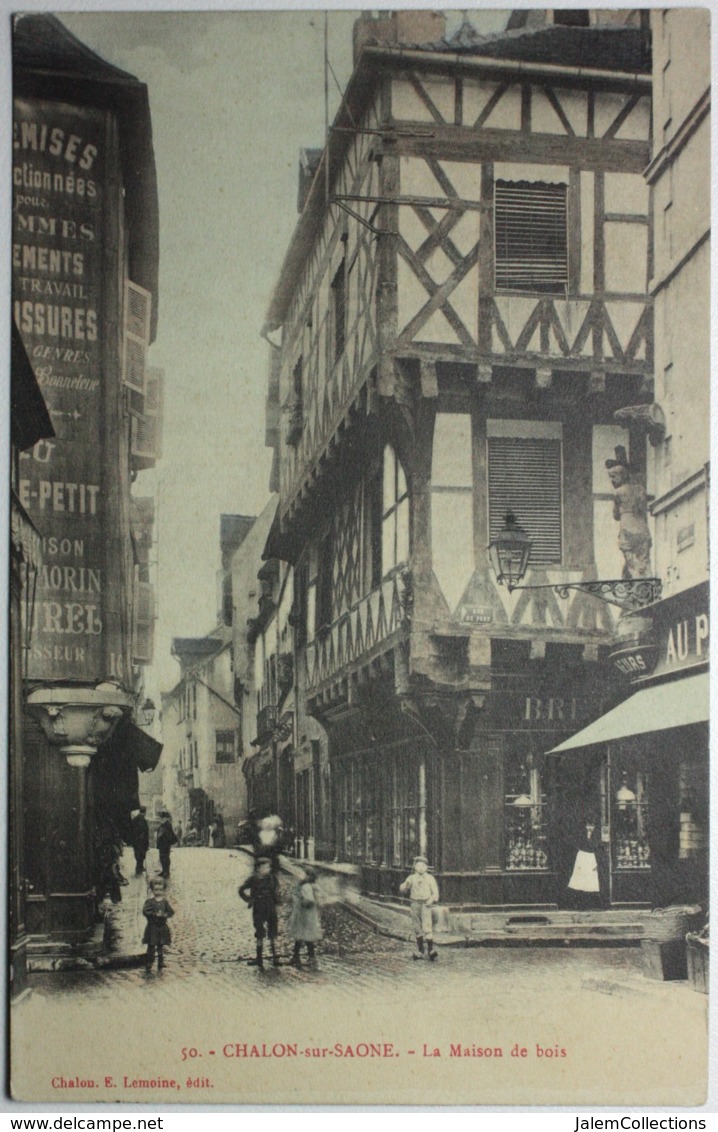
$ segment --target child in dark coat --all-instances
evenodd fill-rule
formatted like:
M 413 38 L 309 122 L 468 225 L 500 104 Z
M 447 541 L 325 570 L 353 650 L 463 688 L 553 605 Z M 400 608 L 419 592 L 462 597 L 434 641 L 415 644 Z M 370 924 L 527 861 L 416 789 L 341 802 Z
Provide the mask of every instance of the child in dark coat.
M 164 946 L 171 944 L 171 936 L 167 921 L 174 915 L 174 911 L 165 897 L 165 886 L 163 879 L 154 879 L 150 886 L 151 895 L 145 902 L 142 910 L 147 922 L 142 942 L 147 944 L 146 963 L 146 971 L 151 971 L 156 951 L 158 960 L 158 971 L 164 967 Z
M 276 938 L 278 930 L 277 913 L 278 891 L 278 883 L 276 875 L 273 871 L 270 859 L 261 856 L 255 861 L 254 872 L 238 889 L 238 893 L 252 911 L 256 943 L 256 957 L 248 963 L 263 969 L 263 942 L 266 934 L 270 945 L 273 966 L 279 966 L 279 960 L 276 949 Z

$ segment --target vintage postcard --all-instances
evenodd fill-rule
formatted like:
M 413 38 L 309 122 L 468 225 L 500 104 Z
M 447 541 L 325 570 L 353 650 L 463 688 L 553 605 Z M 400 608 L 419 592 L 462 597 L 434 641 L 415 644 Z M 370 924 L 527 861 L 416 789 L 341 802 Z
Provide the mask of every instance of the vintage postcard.
M 17 1103 L 703 1106 L 708 1098 L 710 15 L 709 9 L 521 9 L 30 12 L 12 17 L 12 236 L 10 629 L 10 1093 Z

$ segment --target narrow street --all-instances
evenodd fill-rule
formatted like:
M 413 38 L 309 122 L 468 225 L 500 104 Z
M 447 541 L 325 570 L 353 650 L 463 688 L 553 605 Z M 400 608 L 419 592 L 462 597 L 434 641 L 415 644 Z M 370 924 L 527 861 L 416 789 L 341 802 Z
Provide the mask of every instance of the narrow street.
M 321 909 L 325 938 L 319 946 L 317 970 L 286 966 L 292 948 L 283 926 L 289 913 L 291 877 L 281 876 L 280 967 L 258 970 L 245 962 L 255 953 L 251 916 L 236 890 L 249 873 L 250 859 L 243 851 L 183 848 L 173 852 L 169 899 L 175 910 L 165 972 L 148 975 L 141 968 L 31 976 L 32 995 L 15 1011 L 16 1042 L 24 1032 L 34 1044 L 61 1028 L 71 1039 L 66 1049 L 54 1043 L 46 1063 L 66 1076 L 94 1073 L 97 1080 L 173 1065 L 184 1090 L 188 1071 L 201 1086 L 182 1098 L 186 1103 L 221 1099 L 248 1099 L 268 1086 L 279 1100 L 290 1097 L 287 1059 L 248 1060 L 245 1043 L 315 1043 L 327 1059 L 317 1080 L 317 1092 L 341 1067 L 348 1100 L 358 1095 L 361 1064 L 328 1052 L 337 1043 L 390 1041 L 401 1057 L 421 1057 L 421 1072 L 443 1089 L 449 1079 L 467 1103 L 487 1103 L 493 1089 L 506 1100 L 506 1085 L 516 1078 L 516 1104 L 545 1084 L 549 1100 L 553 1086 L 580 1090 L 580 1073 L 568 1087 L 565 1079 L 601 1041 L 612 1060 L 611 1087 L 616 1100 L 635 1089 L 635 1075 L 647 1056 L 664 1064 L 667 1099 L 683 1086 L 682 1069 L 693 1078 L 701 1053 L 682 1061 L 686 1048 L 704 1049 L 706 1000 L 683 983 L 657 983 L 642 976 L 639 948 L 441 948 L 438 962 L 412 962 L 412 944 L 375 934 L 340 905 L 325 901 Z M 123 865 L 131 883 L 123 890 L 124 918 L 134 904 L 137 941 L 141 937 L 145 880 L 133 877 L 128 856 Z M 503 1053 L 450 1055 L 457 1042 L 464 1050 L 489 1049 Z M 379 1099 L 388 1063 L 382 1060 L 376 1079 Z M 139 1017 L 144 1019 L 142 1049 L 135 1039 Z M 516 1045 L 527 1050 L 523 1062 L 509 1052 Z M 313 1061 L 302 1065 L 302 1073 L 318 1071 Z M 483 1101 L 470 1081 L 480 1078 Z M 150 852 L 149 867 L 156 867 L 154 850 Z M 64 1093 L 57 1100 L 81 1099 Z M 663 1023 L 672 1018 L 668 1036 Z M 139 1099 L 110 1095 L 104 1099 Z

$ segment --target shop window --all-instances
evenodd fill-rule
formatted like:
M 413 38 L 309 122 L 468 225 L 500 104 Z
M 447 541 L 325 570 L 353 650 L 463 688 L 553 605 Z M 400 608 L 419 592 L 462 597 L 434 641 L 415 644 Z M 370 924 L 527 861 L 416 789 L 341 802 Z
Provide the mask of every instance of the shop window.
M 341 783 L 340 839 L 345 860 L 356 861 L 378 861 L 380 856 L 379 819 L 377 809 L 377 795 L 375 783 L 375 777 L 370 768 L 357 761 L 350 761 L 345 764 Z
M 300 834 L 307 838 L 313 838 L 315 834 L 315 811 L 314 792 L 313 771 L 309 769 L 300 774 L 297 779 L 297 791 L 298 795 L 297 810 L 301 823 Z
M 489 522 L 490 540 L 498 535 L 509 512 L 515 516 L 518 523 L 528 534 L 532 541 L 529 565 L 536 566 L 559 564 L 562 560 L 562 461 L 560 427 L 549 422 L 488 421 L 488 468 Z
M 679 770 L 680 822 L 679 831 L 679 859 L 686 861 L 705 861 L 708 850 L 708 801 L 709 793 L 705 764 L 682 759 Z
M 361 859 L 361 767 L 359 763 L 350 760 L 344 766 L 341 787 L 340 833 L 343 856 L 345 860 L 354 861 Z
M 409 496 L 406 478 L 402 465 L 391 445 L 387 445 L 384 450 L 382 520 L 382 576 L 385 577 L 400 564 L 409 561 Z
M 230 764 L 235 762 L 235 733 L 232 731 L 216 731 L 215 736 L 215 761 L 219 764 Z
M 391 863 L 396 866 L 407 866 L 411 864 L 414 856 L 420 852 L 420 832 L 422 816 L 422 801 L 420 797 L 418 766 L 408 759 L 395 760 L 391 770 Z
M 612 862 L 615 870 L 649 869 L 650 865 L 650 853 L 648 839 L 648 774 L 633 763 L 620 761 L 611 766 L 611 820 Z
M 513 751 L 506 754 L 504 769 L 504 791 L 505 868 L 511 871 L 548 870 L 549 860 L 547 841 L 547 802 L 542 781 L 544 777 L 541 757 L 529 752 L 521 753 Z
M 495 266 L 497 290 L 512 290 L 564 294 L 568 280 L 567 185 L 533 182 L 510 182 L 498 180 L 495 185 Z

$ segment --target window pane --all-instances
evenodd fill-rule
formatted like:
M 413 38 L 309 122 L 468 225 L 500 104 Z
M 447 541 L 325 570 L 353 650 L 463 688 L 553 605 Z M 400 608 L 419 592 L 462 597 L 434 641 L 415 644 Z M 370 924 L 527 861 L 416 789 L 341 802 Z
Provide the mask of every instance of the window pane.
M 432 486 L 447 486 L 470 487 L 473 483 L 471 449 L 471 423 L 469 414 L 461 413 L 438 413 L 435 419 L 432 461 Z
M 547 837 L 547 802 L 542 783 L 542 760 L 531 753 L 507 752 L 504 763 L 505 785 L 504 823 L 505 829 L 505 865 L 507 870 L 516 871 L 532 869 L 547 869 L 549 864 Z
M 408 562 L 409 557 L 409 502 L 408 498 L 404 498 L 398 506 L 396 513 L 396 563 Z
M 387 445 L 384 450 L 383 489 L 383 513 L 389 511 L 396 501 L 396 458 L 394 450 L 391 446 Z
M 316 628 L 316 583 L 312 582 L 307 589 L 307 636 L 310 641 L 314 639 Z
M 382 576 L 384 576 L 397 564 L 396 553 L 396 511 L 391 511 L 389 515 L 383 520 L 382 527 Z
M 408 490 L 406 478 L 403 467 L 399 459 L 396 459 L 397 477 L 397 485 L 396 496 L 397 500 L 401 500 L 406 495 Z
M 612 817 L 611 824 L 613 866 L 619 870 L 650 868 L 650 853 L 648 841 L 648 775 L 638 767 L 619 764 L 612 766 Z

